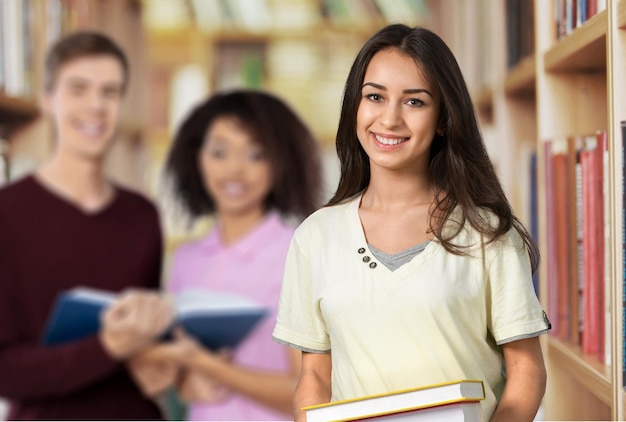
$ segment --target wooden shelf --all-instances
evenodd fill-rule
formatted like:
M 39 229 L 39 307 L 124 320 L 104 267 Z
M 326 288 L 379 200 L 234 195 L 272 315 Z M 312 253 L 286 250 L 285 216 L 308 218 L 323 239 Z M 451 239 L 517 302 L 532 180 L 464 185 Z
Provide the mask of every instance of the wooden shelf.
M 504 82 L 504 90 L 507 95 L 531 96 L 535 97 L 536 70 L 536 58 L 534 54 L 523 59 L 507 72 Z
M 39 109 L 37 104 L 33 101 L 15 97 L 10 97 L 0 93 L 0 123 L 9 122 L 12 124 L 25 121 L 35 117 L 39 114 Z
M 550 49 L 545 54 L 544 59 L 546 71 L 556 72 L 579 71 L 594 71 L 606 69 L 606 35 L 608 15 L 606 9 L 593 17 L 586 22 L 580 27 L 575 29 L 571 33 L 560 40 Z
M 488 117 L 490 117 L 493 111 L 493 88 L 490 86 L 483 86 L 475 93 L 474 98 L 474 104 L 478 112 Z
M 561 368 L 566 370 L 600 400 L 610 407 L 612 402 L 611 368 L 603 364 L 592 357 L 584 355 L 579 347 L 565 344 L 554 337 L 549 336 L 547 341 L 548 351 L 551 360 L 558 362 Z
M 338 35 L 344 36 L 351 35 L 361 38 L 368 38 L 382 27 L 378 25 L 348 26 L 342 26 L 329 23 L 320 23 L 313 26 L 298 29 L 288 28 L 273 28 L 256 32 L 243 28 L 231 27 L 218 28 L 214 31 L 203 31 L 195 27 L 191 27 L 173 30 L 167 29 L 150 29 L 146 34 L 156 42 L 160 41 L 172 43 L 188 42 L 195 37 L 204 38 L 212 43 L 227 42 L 256 42 L 265 43 L 275 40 L 287 39 L 292 40 L 304 39 L 306 40 L 332 38 Z
M 619 28 L 626 29 L 626 0 L 620 0 L 617 4 L 617 23 Z

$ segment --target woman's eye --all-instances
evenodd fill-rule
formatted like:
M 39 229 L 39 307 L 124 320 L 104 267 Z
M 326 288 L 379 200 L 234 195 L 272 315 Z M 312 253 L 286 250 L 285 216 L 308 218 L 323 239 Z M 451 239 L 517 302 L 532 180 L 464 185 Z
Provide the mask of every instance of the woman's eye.
M 416 98 L 412 98 L 407 101 L 407 105 L 408 104 L 412 106 L 420 106 L 424 105 L 424 102 L 421 100 Z
M 366 94 L 366 98 L 373 101 L 379 101 L 383 98 L 378 94 L 374 93 L 370 94 Z
M 220 149 L 209 149 L 208 152 L 211 157 L 216 158 L 223 158 L 226 156 L 226 152 L 224 150 Z
M 265 157 L 264 153 L 261 151 L 253 151 L 248 154 L 248 158 L 252 161 L 260 161 L 264 159 Z

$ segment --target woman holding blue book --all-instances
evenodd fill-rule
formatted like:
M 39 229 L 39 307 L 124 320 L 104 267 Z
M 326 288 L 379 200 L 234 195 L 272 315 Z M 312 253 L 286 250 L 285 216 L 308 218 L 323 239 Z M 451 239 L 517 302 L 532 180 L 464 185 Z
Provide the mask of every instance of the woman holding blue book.
M 191 402 L 188 418 L 194 420 L 283 420 L 290 417 L 291 401 L 300 371 L 300 353 L 272 341 L 271 335 L 274 324 L 287 250 L 294 230 L 288 219 L 297 221 L 309 215 L 319 204 L 321 181 L 317 143 L 303 122 L 283 101 L 268 93 L 242 90 L 214 95 L 194 109 L 182 124 L 176 135 L 166 163 L 166 172 L 178 204 L 194 218 L 213 214 L 215 225 L 204 239 L 181 246 L 175 253 L 167 289 L 175 295 L 200 289 L 207 289 L 242 296 L 266 307 L 270 314 L 232 351 L 213 351 L 202 347 L 188 334 L 179 335 L 175 343 L 160 347 L 163 367 L 174 365 L 180 368 L 178 385 L 181 397 Z M 160 390 L 174 380 L 159 376 L 159 366 L 147 364 L 146 388 Z

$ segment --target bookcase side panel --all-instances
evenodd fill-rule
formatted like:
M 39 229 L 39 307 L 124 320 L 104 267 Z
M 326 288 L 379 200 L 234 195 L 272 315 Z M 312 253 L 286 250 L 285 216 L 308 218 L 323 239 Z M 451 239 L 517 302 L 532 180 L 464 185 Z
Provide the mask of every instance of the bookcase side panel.
M 611 332 L 612 341 L 611 346 L 613 374 L 613 417 L 618 420 L 623 420 L 625 416 L 626 398 L 624 390 L 625 350 L 624 322 L 625 316 L 624 285 L 626 278 L 624 268 L 625 235 L 624 226 L 624 157 L 623 153 L 624 141 L 621 123 L 626 120 L 626 82 L 623 77 L 623 72 L 626 67 L 626 27 L 624 23 L 626 0 L 613 0 L 608 5 L 610 27 L 607 36 L 608 43 L 607 92 L 609 108 L 608 144 L 609 154 L 609 206 L 610 260 L 611 319 L 612 323 Z
M 611 407 L 604 403 L 589 391 L 586 386 L 582 384 L 575 378 L 571 374 L 566 368 L 561 367 L 553 362 L 547 362 L 549 366 L 548 382 L 545 396 L 544 397 L 544 419 L 550 421 L 578 420 L 580 421 L 595 420 L 593 421 L 603 420 L 607 421 L 611 420 Z

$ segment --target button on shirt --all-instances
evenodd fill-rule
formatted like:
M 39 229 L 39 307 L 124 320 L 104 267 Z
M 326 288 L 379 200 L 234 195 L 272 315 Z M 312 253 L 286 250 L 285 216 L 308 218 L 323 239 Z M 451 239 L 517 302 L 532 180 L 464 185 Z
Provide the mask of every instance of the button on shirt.
M 294 230 L 282 222 L 278 213 L 271 211 L 256 228 L 234 244 L 224 245 L 219 236 L 219 221 L 206 238 L 180 247 L 174 255 L 168 290 L 175 294 L 188 289 L 205 288 L 242 295 L 268 307 L 270 314 L 237 349 L 234 354 L 234 360 L 239 365 L 252 367 L 259 369 L 285 372 L 289 365 L 286 347 L 272 341 L 272 331 L 274 326 L 286 255 Z M 279 413 L 237 394 L 233 394 L 226 401 L 215 404 L 192 404 L 189 416 L 190 420 L 291 420 L 292 416 Z

